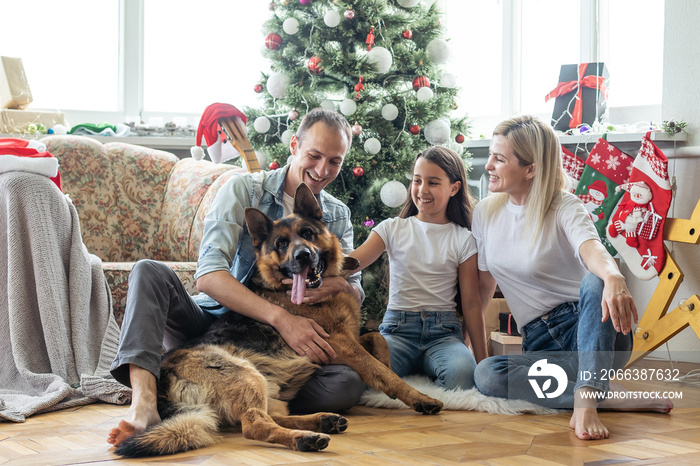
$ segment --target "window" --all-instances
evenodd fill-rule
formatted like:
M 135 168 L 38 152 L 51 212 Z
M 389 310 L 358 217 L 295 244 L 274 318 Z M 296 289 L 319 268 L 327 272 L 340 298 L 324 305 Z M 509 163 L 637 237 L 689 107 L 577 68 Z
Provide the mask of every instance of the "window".
M 120 22 L 120 0 L 72 0 L 68 2 L 59 2 L 47 0 L 34 0 L 30 4 L 25 2 L 3 2 L 1 8 L 3 20 L 0 29 L 0 55 L 22 58 L 33 99 L 30 108 L 43 109 L 57 108 L 66 109 L 116 111 L 120 109 L 120 74 L 119 70 Z
M 244 5 L 240 2 L 213 0 L 200 0 L 196 2 L 181 0 L 149 0 L 144 2 L 144 87 L 143 110 L 151 115 L 164 113 L 199 114 L 212 102 L 229 102 L 239 107 L 256 105 L 256 95 L 253 91 L 254 85 L 259 82 L 261 71 L 269 70 L 269 65 L 260 52 L 263 42 L 262 25 L 269 17 L 268 2 L 258 1 L 248 2 Z

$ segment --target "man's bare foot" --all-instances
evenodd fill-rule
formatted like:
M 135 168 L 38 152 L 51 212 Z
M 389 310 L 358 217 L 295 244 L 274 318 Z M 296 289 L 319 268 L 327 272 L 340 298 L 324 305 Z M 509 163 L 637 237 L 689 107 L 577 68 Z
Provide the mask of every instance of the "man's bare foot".
M 609 397 L 604 401 L 599 404 L 598 408 L 607 410 L 633 412 L 635 411 L 642 412 L 656 412 L 664 414 L 668 414 L 673 409 L 674 405 L 672 401 L 666 398 L 645 398 L 641 396 L 624 396 L 629 393 L 625 387 L 618 383 L 614 382 L 610 384 L 610 391 L 613 392 L 613 396 Z
M 597 401 L 595 397 L 585 398 L 581 393 L 592 393 L 596 391 L 591 387 L 581 387 L 575 394 L 574 408 L 570 423 L 570 427 L 574 430 L 577 437 L 583 440 L 596 440 L 609 438 L 609 430 L 602 424 L 597 412 Z
M 107 442 L 115 446 L 120 445 L 123 441 L 137 433 L 141 432 L 148 427 L 161 421 L 160 417 L 155 407 L 155 402 L 152 404 L 141 402 L 134 402 L 130 407 L 124 419 L 119 422 L 118 426 L 110 430 L 108 435 Z

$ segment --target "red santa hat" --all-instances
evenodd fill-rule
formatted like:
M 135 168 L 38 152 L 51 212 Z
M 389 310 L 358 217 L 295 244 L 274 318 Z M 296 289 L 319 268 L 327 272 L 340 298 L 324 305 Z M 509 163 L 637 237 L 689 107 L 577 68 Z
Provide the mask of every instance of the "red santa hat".
M 605 196 L 603 197 L 607 197 L 608 193 L 607 192 L 607 186 L 602 180 L 598 179 L 596 179 L 589 187 L 589 194 L 590 192 L 591 191 L 595 191 L 600 192 Z
M 48 177 L 61 189 L 61 178 L 58 169 L 58 160 L 46 150 L 46 145 L 39 141 L 10 138 L 0 138 L 0 174 L 15 171 L 21 171 L 39 174 Z
M 227 139 L 225 134 L 220 125 L 219 119 L 229 117 L 241 118 L 244 128 L 246 123 L 246 116 L 235 107 L 229 104 L 221 103 L 215 103 L 207 106 L 201 117 L 197 130 L 195 142 L 196 146 L 191 148 L 191 154 L 194 159 L 201 160 L 204 156 L 204 152 L 201 146 L 203 136 L 207 146 L 207 152 L 211 160 L 216 163 L 224 162 L 239 155 L 238 151 L 235 148 Z
M 632 187 L 634 186 L 642 188 L 651 191 L 651 189 L 647 183 L 643 181 L 633 181 L 635 182 L 630 182 L 622 184 L 617 187 L 616 186 L 616 191 L 624 190 L 629 192 Z

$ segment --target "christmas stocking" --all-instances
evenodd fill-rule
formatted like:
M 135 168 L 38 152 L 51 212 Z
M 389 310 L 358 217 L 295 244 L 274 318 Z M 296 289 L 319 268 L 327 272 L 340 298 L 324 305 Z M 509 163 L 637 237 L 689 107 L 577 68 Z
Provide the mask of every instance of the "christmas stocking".
M 574 193 L 584 170 L 585 165 L 585 161 L 573 153 L 562 146 L 562 161 L 564 169 L 571 182 L 571 192 Z
M 648 132 L 634 161 L 628 183 L 622 185 L 617 189 L 626 191 L 611 218 L 607 230 L 607 236 L 634 275 L 643 280 L 648 280 L 658 275 L 665 263 L 665 252 L 663 242 L 663 232 L 665 220 L 670 204 L 672 196 L 668 173 L 668 160 L 658 147 L 650 140 Z
M 580 179 L 575 193 L 583 202 L 603 243 L 611 255 L 615 256 L 617 252 L 606 236 L 606 229 L 610 218 L 623 193 L 615 190 L 618 186 L 628 181 L 634 159 L 609 143 L 601 137 L 591 151 L 586 160 L 584 169 Z

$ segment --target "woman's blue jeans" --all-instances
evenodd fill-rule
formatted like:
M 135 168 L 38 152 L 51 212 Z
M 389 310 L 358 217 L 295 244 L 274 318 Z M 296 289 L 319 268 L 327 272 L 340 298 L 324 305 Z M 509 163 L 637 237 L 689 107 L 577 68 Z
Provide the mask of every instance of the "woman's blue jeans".
M 468 389 L 474 387 L 474 373 L 476 362 L 471 352 L 464 342 L 461 329 L 461 324 L 456 312 L 440 311 L 397 311 L 387 310 L 379 330 L 386 340 L 390 350 L 392 370 L 401 377 L 417 374 L 429 376 L 440 386 L 449 389 Z
M 604 286 L 603 281 L 589 272 L 581 282 L 580 301 L 561 304 L 544 316 L 527 323 L 522 330 L 523 344 L 523 354 L 494 356 L 480 362 L 475 372 L 475 383 L 480 392 L 486 395 L 512 399 L 523 399 L 545 406 L 554 408 L 573 409 L 574 392 L 582 387 L 591 387 L 604 393 L 609 392 L 609 381 L 603 377 L 606 369 L 622 367 L 629 358 L 632 348 L 632 334 L 624 335 L 615 330 L 609 318 L 602 324 L 602 294 Z M 566 374 L 566 388 L 562 394 L 553 398 L 537 397 L 532 380 L 537 381 L 537 362 L 543 359 L 562 368 Z M 558 382 L 551 380 L 548 385 L 552 386 Z

